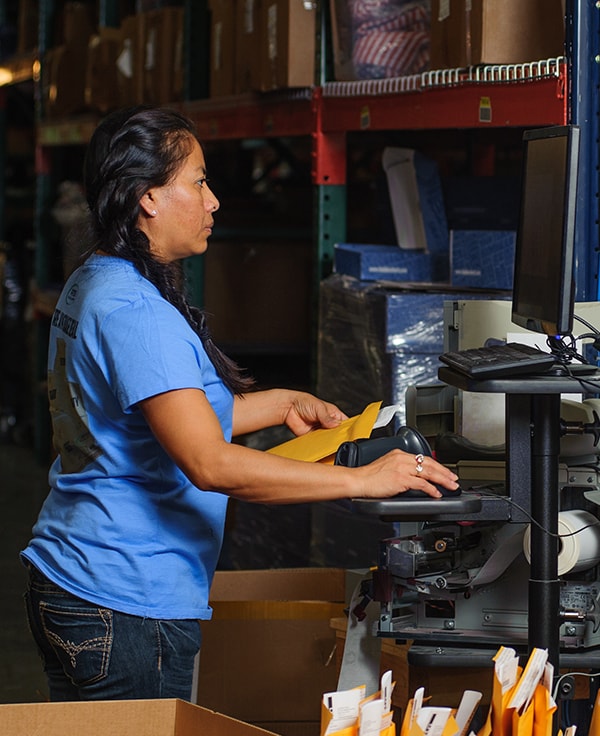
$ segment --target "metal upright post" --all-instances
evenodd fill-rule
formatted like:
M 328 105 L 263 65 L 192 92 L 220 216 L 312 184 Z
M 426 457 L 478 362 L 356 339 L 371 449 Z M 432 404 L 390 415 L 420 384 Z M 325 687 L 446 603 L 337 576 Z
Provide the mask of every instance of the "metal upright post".
M 600 4 L 595 0 L 566 0 L 566 52 L 569 70 L 569 122 L 580 125 L 580 145 L 577 220 L 576 225 L 576 301 L 594 301 L 599 298 L 600 290 L 598 252 L 600 245 L 599 216 L 599 137 L 600 85 Z

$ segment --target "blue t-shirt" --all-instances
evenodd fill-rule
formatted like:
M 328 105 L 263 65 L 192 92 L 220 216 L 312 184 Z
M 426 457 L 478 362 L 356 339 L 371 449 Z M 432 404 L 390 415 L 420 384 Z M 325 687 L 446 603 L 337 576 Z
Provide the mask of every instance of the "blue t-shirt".
M 59 454 L 49 472 L 50 491 L 33 530 L 33 538 L 22 555 L 59 586 L 84 599 L 125 613 L 154 618 L 210 618 L 208 595 L 222 541 L 227 498 L 224 494 L 204 491 L 193 486 L 158 443 L 137 406 L 141 400 L 170 390 L 190 388 L 204 391 L 219 420 L 226 440 L 231 440 L 233 396 L 220 380 L 200 341 L 183 316 L 126 260 L 105 256 L 93 256 L 68 279 L 52 318 L 48 360 L 48 384 L 55 448 Z

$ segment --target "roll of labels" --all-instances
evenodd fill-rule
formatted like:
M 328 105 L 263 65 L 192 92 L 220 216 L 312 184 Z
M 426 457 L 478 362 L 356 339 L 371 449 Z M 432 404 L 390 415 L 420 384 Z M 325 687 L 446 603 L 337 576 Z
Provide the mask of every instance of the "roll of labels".
M 583 510 L 572 510 L 559 513 L 558 524 L 559 543 L 558 562 L 558 576 L 583 571 L 591 568 L 600 561 L 600 521 L 592 514 Z M 531 528 L 527 527 L 523 539 L 523 550 L 528 562 L 531 562 Z

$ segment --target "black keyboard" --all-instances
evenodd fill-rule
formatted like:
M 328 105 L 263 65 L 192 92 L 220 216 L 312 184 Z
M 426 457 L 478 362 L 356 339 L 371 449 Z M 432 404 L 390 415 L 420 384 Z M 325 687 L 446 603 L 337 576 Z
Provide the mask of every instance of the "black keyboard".
M 550 369 L 555 363 L 555 358 L 550 354 L 533 347 L 518 343 L 510 343 L 493 345 L 442 354 L 438 359 L 454 370 L 471 378 L 484 379 L 491 379 L 515 375 L 543 373 Z

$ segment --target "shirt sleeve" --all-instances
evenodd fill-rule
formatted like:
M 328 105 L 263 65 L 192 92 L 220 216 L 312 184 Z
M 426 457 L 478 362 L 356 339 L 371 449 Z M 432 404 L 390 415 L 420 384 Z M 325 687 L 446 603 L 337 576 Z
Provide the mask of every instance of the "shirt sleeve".
M 139 401 L 167 391 L 186 388 L 205 389 L 205 371 L 210 363 L 200 340 L 179 311 L 165 300 L 144 296 L 111 312 L 100 326 L 99 348 L 107 378 L 123 410 L 130 411 Z

